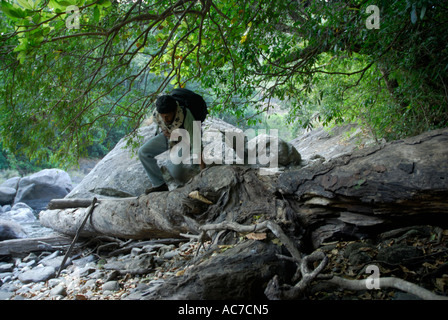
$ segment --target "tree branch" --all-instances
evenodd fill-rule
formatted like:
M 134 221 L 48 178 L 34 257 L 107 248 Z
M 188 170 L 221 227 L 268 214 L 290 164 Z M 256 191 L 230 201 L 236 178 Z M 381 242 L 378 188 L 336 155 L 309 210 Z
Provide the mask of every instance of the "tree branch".
M 379 278 L 378 279 L 381 288 L 394 288 L 414 295 L 422 299 L 427 300 L 448 300 L 448 297 L 438 295 L 426 289 L 416 285 L 412 283 L 399 278 L 389 277 Z M 371 281 L 371 279 L 351 280 L 336 276 L 335 276 L 329 280 L 325 280 L 330 283 L 335 284 L 339 286 L 348 290 L 366 290 L 368 281 Z

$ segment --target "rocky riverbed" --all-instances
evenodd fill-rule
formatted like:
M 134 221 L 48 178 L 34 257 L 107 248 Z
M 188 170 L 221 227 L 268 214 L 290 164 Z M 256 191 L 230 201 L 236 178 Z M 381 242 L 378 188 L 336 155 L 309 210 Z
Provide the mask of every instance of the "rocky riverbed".
M 135 247 L 124 251 L 128 253 L 113 255 L 97 253 L 100 246 L 83 248 L 66 261 L 66 266 L 57 278 L 56 276 L 66 252 L 62 250 L 51 252 L 31 253 L 23 257 L 4 257 L 0 263 L 0 300 L 138 300 L 142 299 L 163 283 L 168 278 L 182 275 L 190 267 L 190 263 L 196 254 L 203 254 L 204 246 L 198 249 L 198 242 L 191 242 L 187 239 L 183 242 L 172 240 L 178 244 L 153 243 Z M 119 244 L 109 240 L 105 247 Z
M 297 267 L 290 259 L 288 251 L 275 234 L 268 231 L 264 234 L 242 234 L 227 230 L 225 234 L 218 233 L 214 239 L 221 240 L 215 244 L 206 243 L 202 247 L 196 238 L 150 240 L 144 241 L 128 240 L 94 235 L 80 240 L 59 277 L 57 273 L 69 245 L 19 254 L 0 255 L 0 299 L 9 300 L 148 300 L 181 298 L 186 299 L 266 299 L 265 288 L 273 276 L 280 275 L 280 285 L 295 285 L 298 280 L 294 275 Z M 357 229 L 359 215 L 345 213 L 317 229 L 316 238 L 311 237 L 312 242 L 300 248 L 304 254 L 310 254 L 314 250 L 323 251 L 329 262 L 321 273 L 355 280 L 364 279 L 372 276 L 400 278 L 445 298 L 448 294 L 448 226 L 443 218 L 432 220 L 424 218 L 413 223 L 404 216 L 402 223 L 395 224 L 395 229 L 377 229 L 368 237 Z M 130 177 L 142 177 L 141 168 L 135 159 L 124 161 L 121 153 L 113 157 L 132 171 L 118 168 L 108 181 L 104 179 L 105 171 L 99 171 L 104 166 L 110 172 L 112 154 L 89 175 L 74 193 L 93 190 L 100 195 L 117 196 L 124 193 L 121 185 L 113 185 L 125 171 L 130 181 L 126 180 L 126 194 L 137 194 L 143 183 Z M 407 292 L 389 288 L 353 290 L 345 290 L 322 279 L 315 279 L 301 298 L 308 300 L 374 299 L 379 300 L 414 299 L 419 297 Z M 1 217 L 20 223 L 20 228 L 28 228 L 21 217 L 30 218 L 31 225 L 27 231 L 31 237 L 49 233 L 40 228 L 33 213 L 35 201 L 24 196 L 29 193 L 20 191 L 35 188 L 38 180 L 42 181 L 41 174 L 31 178 L 18 181 L 5 195 L 16 193 L 3 207 Z M 299 151 L 305 155 L 304 164 L 324 161 L 317 146 L 309 142 L 305 146 L 314 145 L 313 149 L 302 147 Z M 332 153 L 347 152 L 327 134 L 321 130 L 318 139 L 325 150 L 330 143 Z M 287 229 L 292 226 L 282 219 L 282 206 L 268 212 L 276 212 L 283 227 L 294 239 L 296 245 L 301 246 L 302 232 L 295 233 Z M 250 217 L 253 224 L 272 217 L 257 214 Z M 315 210 L 315 206 L 326 206 L 326 202 L 309 200 L 306 204 Z M 344 229 L 341 221 L 356 226 Z M 369 220 L 361 222 L 360 227 L 367 226 L 373 221 Z M 246 175 L 246 181 L 254 181 L 251 175 Z M 30 200 L 29 207 L 19 203 Z M 376 271 L 374 275 L 369 272 L 373 266 Z M 69 191 L 62 183 L 64 194 Z M 326 158 L 332 159 L 332 155 L 324 153 Z M 246 190 L 258 190 L 248 185 Z M 384 172 L 384 168 L 377 167 L 378 172 Z M 421 225 L 433 221 L 434 225 Z M 315 217 L 321 219 L 318 211 Z M 57 171 L 50 172 L 59 175 Z
M 201 246 L 195 239 L 189 240 L 164 239 L 164 240 L 122 242 L 116 239 L 97 239 L 98 242 L 81 242 L 58 277 L 56 275 L 67 250 L 59 250 L 52 252 L 31 253 L 22 257 L 4 257 L 0 263 L 0 300 L 136 300 L 159 299 L 158 287 L 169 282 L 175 285 L 188 281 L 202 264 L 206 264 L 228 251 L 230 256 L 238 246 L 249 246 L 256 241 L 278 243 L 277 239 L 270 237 L 261 237 L 257 240 L 239 235 L 237 242 L 231 245 L 212 245 L 208 242 Z M 448 292 L 448 230 L 430 226 L 413 226 L 380 233 L 376 239 L 328 242 L 318 249 L 325 252 L 330 261 L 323 272 L 346 277 L 350 279 L 364 279 L 372 275 L 365 269 L 369 266 L 376 266 L 380 277 L 397 277 L 416 284 L 437 294 L 445 296 Z M 349 299 L 398 300 L 413 300 L 419 298 L 411 294 L 395 289 L 384 288 L 358 291 L 345 290 L 322 281 L 315 281 L 303 298 L 307 300 L 345 300 Z M 227 269 L 224 264 L 220 269 Z M 217 279 L 216 285 L 221 286 Z M 231 282 L 230 276 L 226 279 Z

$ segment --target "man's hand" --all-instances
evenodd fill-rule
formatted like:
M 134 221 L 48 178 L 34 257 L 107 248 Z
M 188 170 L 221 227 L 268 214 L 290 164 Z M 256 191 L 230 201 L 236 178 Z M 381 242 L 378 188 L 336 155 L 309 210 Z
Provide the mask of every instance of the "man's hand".
M 170 135 L 168 131 L 162 130 L 162 134 L 163 133 L 165 137 L 170 138 Z
M 201 171 L 205 169 L 206 167 L 206 165 L 203 159 L 202 154 L 201 152 L 200 163 L 200 165 L 199 163 Z

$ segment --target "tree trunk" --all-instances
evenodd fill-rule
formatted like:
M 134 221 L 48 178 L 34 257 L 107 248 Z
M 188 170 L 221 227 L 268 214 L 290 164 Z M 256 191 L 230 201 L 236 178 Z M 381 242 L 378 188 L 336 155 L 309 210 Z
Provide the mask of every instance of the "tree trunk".
M 429 223 L 446 224 L 448 211 L 448 140 L 448 129 L 426 132 L 419 136 L 353 152 L 324 163 L 284 173 L 278 179 L 279 192 L 289 203 L 296 218 L 310 233 L 311 244 L 315 248 L 324 241 L 336 237 L 361 237 L 388 228 L 417 223 L 431 224 Z
M 304 167 L 296 167 L 278 175 L 259 175 L 258 170 L 242 166 L 217 166 L 208 168 L 183 187 L 169 192 L 162 192 L 119 201 L 105 199 L 98 203 L 81 236 L 105 235 L 123 238 L 141 239 L 178 237 L 182 233 L 199 234 L 201 224 L 228 221 L 247 225 L 265 220 L 275 220 L 293 239 L 300 240 L 301 249 L 312 250 L 326 241 L 348 238 L 364 237 L 386 229 L 417 223 L 445 223 L 448 210 L 448 130 L 437 130 L 415 137 L 361 150 L 324 162 L 315 162 Z M 74 235 L 86 212 L 86 208 L 50 210 L 41 212 L 40 219 L 42 224 L 64 234 Z M 188 197 L 195 190 L 213 203 L 209 204 Z

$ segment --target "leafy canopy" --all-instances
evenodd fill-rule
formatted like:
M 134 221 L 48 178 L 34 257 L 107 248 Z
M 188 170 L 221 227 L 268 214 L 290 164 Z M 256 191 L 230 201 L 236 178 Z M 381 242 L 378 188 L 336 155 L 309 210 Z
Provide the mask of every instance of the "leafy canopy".
M 289 122 L 306 127 L 316 119 L 324 123 L 343 121 L 359 121 L 376 137 L 395 138 L 446 125 L 448 118 L 448 38 L 447 26 L 448 10 L 445 2 L 426 0 L 277 1 L 265 0 L 135 0 L 131 1 L 87 0 L 1 0 L 0 122 L 2 145 L 11 150 L 19 150 L 35 158 L 48 158 L 58 161 L 72 162 L 85 153 L 87 146 L 100 131 L 105 138 L 112 127 L 125 125 L 132 134 L 148 114 L 157 95 L 174 87 L 198 85 L 216 114 L 227 113 L 243 118 L 248 106 L 260 113 L 269 113 L 274 99 L 286 101 L 289 106 Z M 369 29 L 366 24 L 372 13 L 365 10 L 370 4 L 380 8 L 379 29 Z

